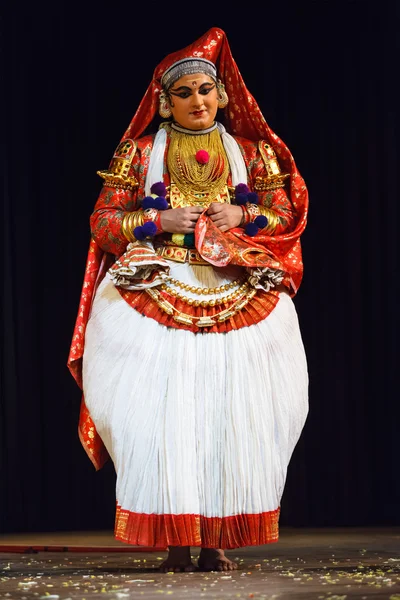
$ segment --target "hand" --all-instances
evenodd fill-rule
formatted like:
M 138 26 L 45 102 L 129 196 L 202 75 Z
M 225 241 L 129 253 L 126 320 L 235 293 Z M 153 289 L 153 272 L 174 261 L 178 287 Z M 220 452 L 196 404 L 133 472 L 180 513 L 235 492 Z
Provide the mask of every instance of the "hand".
M 239 226 L 242 219 L 243 213 L 241 206 L 222 203 L 212 203 L 208 209 L 207 214 L 218 228 L 223 232 Z
M 194 232 L 197 221 L 203 210 L 203 208 L 198 206 L 189 206 L 183 208 L 171 209 L 160 211 L 160 221 L 162 230 L 166 232 L 186 234 Z

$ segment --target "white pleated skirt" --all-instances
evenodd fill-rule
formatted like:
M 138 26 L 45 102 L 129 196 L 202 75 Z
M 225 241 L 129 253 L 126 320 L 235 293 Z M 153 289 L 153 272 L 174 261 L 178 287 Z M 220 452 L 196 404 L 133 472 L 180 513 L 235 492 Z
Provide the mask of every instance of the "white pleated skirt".
M 84 397 L 92 419 L 114 463 L 117 475 L 116 496 L 117 504 L 116 537 L 129 543 L 154 546 L 165 545 L 188 545 L 229 548 L 277 541 L 279 508 L 289 460 L 303 428 L 308 408 L 308 380 L 306 360 L 294 304 L 286 293 L 281 293 L 277 306 L 268 317 L 259 323 L 226 333 L 191 332 L 167 327 L 150 318 L 141 315 L 124 300 L 107 276 L 98 287 L 86 332 L 83 365 Z M 171 262 L 171 276 L 191 285 L 214 287 L 232 281 L 238 270 L 183 265 Z

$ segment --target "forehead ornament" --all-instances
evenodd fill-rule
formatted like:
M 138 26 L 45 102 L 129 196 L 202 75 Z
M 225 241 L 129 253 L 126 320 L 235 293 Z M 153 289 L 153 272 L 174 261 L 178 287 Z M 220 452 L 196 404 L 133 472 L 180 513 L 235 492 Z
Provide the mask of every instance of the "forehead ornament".
M 192 57 L 179 60 L 168 68 L 164 73 L 161 79 L 161 84 L 164 90 L 169 90 L 172 85 L 179 79 L 185 75 L 200 73 L 208 75 L 215 80 L 217 79 L 217 71 L 215 65 L 210 61 L 206 59 Z

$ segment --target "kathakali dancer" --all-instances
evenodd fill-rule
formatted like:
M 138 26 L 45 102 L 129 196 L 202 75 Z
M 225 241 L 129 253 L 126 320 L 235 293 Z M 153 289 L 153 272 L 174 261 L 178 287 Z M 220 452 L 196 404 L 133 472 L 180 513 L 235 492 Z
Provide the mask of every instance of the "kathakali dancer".
M 68 364 L 83 392 L 79 429 L 82 444 L 98 470 L 110 455 L 117 471 L 115 537 L 130 544 L 169 547 L 169 556 L 160 569 L 193 571 L 189 547 L 201 547 L 198 567 L 207 570 L 230 570 L 238 567 L 223 554 L 226 549 L 277 542 L 279 510 L 289 460 L 303 428 L 308 408 L 308 379 L 305 355 L 293 300 L 302 279 L 300 236 L 306 224 L 308 199 L 306 186 L 286 145 L 271 131 L 233 60 L 224 31 L 214 28 L 184 50 L 168 55 L 155 70 L 150 86 L 113 156 L 108 170 L 98 172 L 105 182 L 91 218 L 92 235 L 79 311 Z M 158 130 L 144 137 L 158 111 L 164 119 Z M 216 119 L 219 108 L 223 124 Z

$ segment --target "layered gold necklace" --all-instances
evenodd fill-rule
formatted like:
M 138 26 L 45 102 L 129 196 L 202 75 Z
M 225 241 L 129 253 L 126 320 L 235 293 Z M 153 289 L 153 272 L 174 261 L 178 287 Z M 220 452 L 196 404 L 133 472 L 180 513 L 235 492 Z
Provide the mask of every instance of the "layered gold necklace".
M 216 199 L 226 186 L 229 172 L 229 164 L 219 131 L 216 129 L 210 133 L 193 135 L 173 130 L 171 132 L 171 140 L 168 152 L 167 164 L 171 179 L 171 183 L 176 185 L 188 204 L 206 204 Z M 205 150 L 209 156 L 208 161 L 203 165 L 195 158 L 199 150 Z

